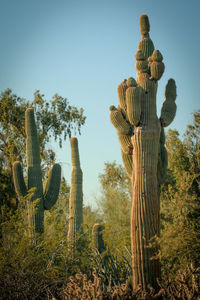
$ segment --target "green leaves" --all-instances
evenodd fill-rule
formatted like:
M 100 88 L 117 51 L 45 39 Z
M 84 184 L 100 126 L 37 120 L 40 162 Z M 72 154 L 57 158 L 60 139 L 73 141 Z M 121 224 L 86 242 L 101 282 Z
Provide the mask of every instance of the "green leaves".
M 199 160 L 200 154 L 200 137 L 199 124 L 198 120 L 200 115 L 200 110 L 194 113 L 194 120 L 192 125 L 189 125 L 182 141 L 179 137 L 179 133 L 175 130 L 169 130 L 166 142 L 169 155 L 169 168 L 166 183 L 162 186 L 161 197 L 162 227 L 161 236 L 161 256 L 163 263 L 163 268 L 174 275 L 178 269 L 184 269 L 188 263 L 198 263 L 200 258 L 199 254 L 200 252 L 200 166 Z
M 27 107 L 33 107 L 35 112 L 36 118 L 37 129 L 41 151 L 41 156 L 43 159 L 43 151 L 46 147 L 47 143 L 52 139 L 56 140 L 59 139 L 59 144 L 62 148 L 62 140 L 64 140 L 74 132 L 78 131 L 80 135 L 81 126 L 84 125 L 86 118 L 83 113 L 84 113 L 82 108 L 79 109 L 74 106 L 70 106 L 68 99 L 55 94 L 48 102 L 38 90 L 34 94 L 34 99 L 32 102 L 16 96 L 9 88 L 0 94 L 0 150 L 3 152 L 10 163 L 16 160 L 23 160 L 25 152 L 25 121 L 24 114 Z
M 126 248 L 130 249 L 130 216 L 131 206 L 130 185 L 130 181 L 125 172 L 124 168 L 120 165 L 115 162 L 110 163 L 106 161 L 103 173 L 99 174 L 100 185 L 101 183 L 102 192 L 101 196 L 99 200 L 99 206 L 103 213 L 102 216 L 105 226 L 103 233 L 104 240 L 106 245 L 111 249 L 115 255 L 120 256 L 124 253 L 125 256 L 127 256 Z
M 52 166 L 55 160 L 55 154 L 53 150 L 46 145 L 51 141 L 55 141 L 59 140 L 60 147 L 62 147 L 62 141 L 77 131 L 80 133 L 82 125 L 84 125 L 86 117 L 85 118 L 83 108 L 78 109 L 77 107 L 70 105 L 68 100 L 56 94 L 50 100 L 46 100 L 44 95 L 37 90 L 34 94 L 34 100 L 32 101 L 19 97 L 13 93 L 11 89 L 7 89 L 0 94 L 0 152 L 1 158 L 0 175 L 1 179 L 0 183 L 0 187 L 2 194 L 2 202 L 10 205 L 10 203 L 15 197 L 12 180 L 12 163 L 15 161 L 20 161 L 24 165 L 26 164 L 25 157 L 25 110 L 29 107 L 33 107 L 35 112 L 37 130 L 40 147 L 40 156 L 43 176 L 47 172 L 43 172 L 43 170 Z M 7 188 L 3 187 L 6 183 Z

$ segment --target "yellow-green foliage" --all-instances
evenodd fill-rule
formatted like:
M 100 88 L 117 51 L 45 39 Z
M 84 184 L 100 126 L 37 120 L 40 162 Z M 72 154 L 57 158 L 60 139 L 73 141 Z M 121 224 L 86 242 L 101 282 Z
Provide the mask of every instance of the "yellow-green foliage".
M 59 290 L 64 284 L 67 277 L 71 275 L 75 275 L 80 269 L 89 275 L 90 262 L 90 258 L 87 254 L 89 242 L 87 236 L 79 237 L 78 241 L 79 245 L 77 255 L 73 258 L 68 244 L 66 240 L 66 233 L 67 229 L 65 215 L 62 213 L 65 208 L 61 198 L 59 199 L 51 214 L 47 214 L 45 218 L 45 225 L 49 224 L 48 231 L 46 226 L 44 234 L 30 236 L 28 225 L 28 207 L 30 208 L 32 193 L 29 193 L 26 198 L 22 199 L 20 207 L 16 211 L 8 220 L 2 224 L 2 237 L 0 247 L 0 284 L 1 288 L 0 299 L 45 299 L 49 296 L 57 298 Z M 34 209 L 34 202 L 32 209 Z
M 68 259 L 67 256 L 67 245 L 62 243 L 62 239 L 56 239 L 54 235 L 45 235 L 43 234 L 39 236 L 35 235 L 34 238 L 29 234 L 27 215 L 27 204 L 30 208 L 30 201 L 31 194 L 28 194 L 27 198 L 22 199 L 21 205 L 8 221 L 2 224 L 2 239 L 0 247 L 0 273 L 1 299 L 36 299 L 41 297 L 42 293 L 47 293 L 53 281 L 60 280 L 65 277 Z M 43 289 L 46 285 L 46 291 Z
M 102 190 L 102 194 L 99 200 L 99 206 L 103 213 L 102 217 L 105 225 L 105 230 L 104 228 L 103 235 L 104 241 L 106 245 L 110 249 L 111 253 L 118 256 L 119 260 L 122 259 L 123 254 L 129 261 L 130 259 L 129 250 L 130 252 L 130 210 L 131 206 L 130 185 L 130 181 L 121 165 L 117 165 L 116 162 L 108 163 L 108 161 L 105 165 L 104 171 L 99 176 L 100 181 Z
M 166 181 L 161 190 L 162 225 L 161 238 L 161 255 L 163 262 L 163 268 L 174 275 L 180 268 L 184 269 L 186 265 L 192 263 L 199 267 L 200 255 L 200 179 L 200 129 L 200 110 L 194 114 L 194 120 L 193 124 L 188 126 L 184 140 L 181 140 L 177 131 L 173 130 L 169 130 L 167 136 L 166 143 L 169 154 L 169 168 Z

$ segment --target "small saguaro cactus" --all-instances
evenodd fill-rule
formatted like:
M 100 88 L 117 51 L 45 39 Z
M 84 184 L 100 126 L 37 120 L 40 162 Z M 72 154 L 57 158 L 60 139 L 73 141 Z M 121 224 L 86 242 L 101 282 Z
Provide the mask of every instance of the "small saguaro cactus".
M 31 226 L 32 224 L 36 233 L 43 233 L 44 210 L 49 210 L 54 205 L 57 200 L 59 192 L 61 176 L 61 168 L 59 164 L 55 164 L 52 169 L 49 170 L 48 179 L 44 192 L 43 190 L 42 179 L 42 174 L 40 164 L 40 149 L 36 126 L 34 116 L 34 112 L 33 108 L 28 108 L 25 113 L 25 120 L 26 142 L 26 151 L 27 173 L 27 186 L 25 183 L 22 167 L 19 161 L 14 162 L 13 167 L 13 176 L 15 189 L 19 199 L 26 196 L 28 192 L 31 188 L 35 188 L 34 194 L 30 200 L 32 202 L 37 199 L 38 201 L 35 212 L 31 216 Z
M 73 137 L 70 139 L 71 151 L 72 168 L 71 179 L 70 195 L 69 200 L 69 208 L 68 229 L 68 240 L 69 244 L 73 247 L 76 240 L 77 234 L 77 232 L 81 230 L 81 226 L 83 222 L 83 195 L 82 186 L 83 176 L 82 171 L 80 167 L 79 151 L 78 146 L 78 141 L 76 137 Z
M 140 20 L 140 28 L 142 39 L 139 44 L 136 54 L 136 64 L 137 76 L 136 80 L 132 78 L 126 79 L 118 86 L 118 90 L 119 104 L 118 108 L 110 106 L 110 119 L 117 131 L 121 148 L 123 162 L 126 171 L 132 182 L 132 201 L 131 224 L 132 267 L 133 271 L 133 289 L 135 290 L 139 283 L 143 289 L 147 289 L 148 284 L 157 289 L 157 280 L 160 276 L 160 264 L 158 259 L 151 259 L 158 247 L 149 247 L 149 241 L 154 237 L 160 235 L 160 205 L 159 201 L 160 191 L 160 185 L 163 183 L 167 167 L 167 152 L 165 146 L 165 140 L 164 127 L 168 126 L 174 119 L 176 111 L 176 87 L 175 82 L 172 78 L 167 83 L 165 91 L 165 100 L 162 107 L 160 120 L 158 119 L 156 109 L 156 97 L 158 82 L 164 71 L 164 67 L 162 54 L 158 50 L 154 50 L 154 45 L 149 36 L 150 26 L 147 15 L 141 15 Z
M 95 249 L 96 248 L 99 252 L 100 253 L 101 253 L 106 250 L 105 245 L 103 240 L 103 236 L 102 232 L 104 228 L 104 226 L 100 224 L 95 224 L 93 225 L 92 234 L 92 243 Z

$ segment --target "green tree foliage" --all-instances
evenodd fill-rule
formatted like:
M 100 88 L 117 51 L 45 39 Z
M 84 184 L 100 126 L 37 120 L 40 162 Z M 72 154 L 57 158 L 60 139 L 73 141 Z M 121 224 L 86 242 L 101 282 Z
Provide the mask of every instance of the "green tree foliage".
M 80 236 L 78 240 L 79 246 L 79 251 L 73 259 L 67 243 L 67 227 L 63 205 L 63 201 L 56 203 L 56 207 L 52 209 L 51 214 L 46 214 L 45 221 L 48 225 L 48 229 L 46 225 L 44 234 L 39 235 L 35 235 L 33 240 L 29 233 L 28 222 L 28 211 L 27 209 L 31 195 L 30 192 L 28 196 L 21 200 L 21 205 L 16 209 L 15 214 L 13 214 L 2 223 L 2 238 L 0 241 L 0 299 L 47 299 L 47 295 L 59 299 L 58 294 L 60 288 L 64 286 L 67 277 L 74 275 L 81 270 L 89 275 L 90 262 L 90 258 L 87 254 L 88 246 L 87 236 Z M 61 186 L 61 192 L 66 190 L 66 186 Z
M 25 164 L 25 111 L 27 107 L 33 107 L 35 112 L 38 136 L 40 145 L 41 161 L 43 169 L 48 166 L 54 163 L 55 158 L 55 154 L 49 145 L 52 140 L 59 141 L 60 148 L 62 145 L 62 140 L 67 138 L 67 136 L 71 136 L 72 131 L 77 131 L 80 133 L 81 126 L 85 123 L 85 117 L 83 114 L 83 110 L 81 107 L 79 110 L 75 107 L 70 105 L 68 100 L 56 94 L 48 102 L 38 90 L 34 94 L 34 101 L 29 101 L 17 96 L 9 89 L 8 89 L 0 94 L 0 158 L 1 162 L 0 169 L 1 180 L 0 185 L 1 194 L 0 197 L 1 205 L 4 204 L 8 206 L 14 201 L 15 197 L 11 175 L 12 163 L 17 160 L 18 160 Z
M 58 199 L 54 205 L 50 210 L 45 211 L 44 224 L 45 231 L 45 235 L 51 235 L 55 237 L 56 239 L 60 239 L 61 236 L 66 235 L 67 237 L 68 220 L 67 215 L 68 217 L 69 196 L 70 187 L 67 183 L 63 177 L 62 183 L 61 181 L 59 196 Z
M 105 166 L 103 173 L 99 175 L 99 178 L 101 186 L 101 196 L 99 200 L 99 205 L 102 212 L 103 220 L 105 224 L 104 236 L 105 242 L 113 254 L 120 255 L 124 253 L 128 254 L 126 249 L 130 250 L 130 212 L 131 206 L 130 183 L 129 179 L 127 176 L 123 167 L 115 162 L 110 163 L 106 161 Z
M 67 226 L 65 210 L 65 206 L 61 196 L 50 213 L 48 211 L 45 217 L 45 229 L 44 234 L 36 235 L 32 239 L 28 226 L 28 212 L 27 207 L 32 209 L 30 201 L 31 193 L 28 196 L 23 198 L 21 204 L 16 210 L 15 214 L 12 214 L 6 221 L 2 223 L 2 238 L 0 241 L 0 284 L 1 290 L 0 299 L 61 299 L 65 299 L 63 294 L 66 287 L 66 282 L 78 273 L 83 273 L 88 279 L 92 279 L 92 275 L 94 271 L 100 276 L 103 284 L 109 284 L 113 286 L 116 283 L 123 283 L 130 273 L 131 268 L 126 261 L 119 262 L 117 258 L 111 254 L 105 258 L 95 253 L 91 247 L 91 236 L 89 231 L 87 230 L 77 235 L 76 244 L 76 251 L 72 254 L 71 248 L 67 241 Z M 61 194 L 67 187 L 63 184 L 61 187 Z M 87 207 L 87 210 L 91 212 Z
M 163 268 L 167 271 L 171 270 L 171 274 L 175 274 L 178 269 L 184 268 L 188 263 L 192 263 L 198 266 L 200 259 L 200 110 L 199 110 L 193 114 L 193 124 L 188 126 L 182 141 L 179 137 L 179 133 L 175 130 L 169 130 L 166 143 L 169 155 L 169 166 L 167 179 L 162 188 L 161 195 L 162 228 L 161 235 L 161 253 L 163 264 Z
M 76 107 L 70 105 L 68 100 L 56 94 L 49 101 L 45 100 L 43 95 L 38 91 L 34 92 L 34 101 L 28 101 L 13 94 L 11 90 L 8 89 L 0 94 L 0 126 L 1 132 L 0 136 L 1 146 L 1 150 L 9 161 L 15 161 L 21 155 L 23 159 L 24 151 L 25 123 L 25 111 L 27 107 L 33 107 L 36 115 L 36 121 L 40 145 L 41 145 L 41 156 L 44 151 L 46 145 L 52 137 L 56 140 L 59 139 L 60 148 L 62 145 L 62 138 L 66 139 L 67 136 L 71 136 L 71 132 L 75 129 L 80 133 L 80 130 L 85 121 L 85 117 L 83 114 L 83 109 L 78 110 Z
M 83 222 L 84 226 L 87 226 L 90 233 L 92 232 L 92 228 L 95 223 L 101 223 L 103 222 L 103 218 L 101 214 L 98 209 L 92 209 L 88 204 L 87 206 L 83 206 Z

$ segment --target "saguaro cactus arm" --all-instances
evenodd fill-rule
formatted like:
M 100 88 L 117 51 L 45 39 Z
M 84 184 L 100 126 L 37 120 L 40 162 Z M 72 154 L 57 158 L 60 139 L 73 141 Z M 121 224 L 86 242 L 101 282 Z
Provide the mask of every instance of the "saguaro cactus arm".
M 151 58 L 151 62 L 150 66 L 151 70 L 150 69 L 151 74 L 151 78 L 156 79 L 154 80 L 159 80 L 164 72 L 165 67 L 163 61 L 162 63 L 163 57 L 159 50 L 154 50 L 152 55 Z
M 122 159 L 124 164 L 124 167 L 128 177 L 131 179 L 133 178 L 133 167 L 134 169 L 133 163 L 132 154 L 127 154 L 125 153 L 121 150 Z
M 110 106 L 110 119 L 113 125 L 119 133 L 127 135 L 131 135 L 132 131 L 132 127 L 130 123 L 125 119 L 121 111 L 114 106 Z
M 161 117 L 160 115 L 161 126 L 165 127 L 169 126 L 174 119 L 176 112 L 177 107 L 175 102 L 176 98 L 176 87 L 175 80 L 173 79 L 169 79 L 165 89 L 165 99 L 166 99 L 163 103 L 161 110 Z
M 56 203 L 59 193 L 61 177 L 61 168 L 59 164 L 55 164 L 52 169 L 49 170 L 48 179 L 45 189 L 44 196 L 44 208 L 47 210 L 51 209 L 52 206 Z
M 132 125 L 136 126 L 138 125 L 140 121 L 141 111 L 141 102 L 142 90 L 139 86 L 138 87 L 136 82 L 133 78 L 129 78 L 127 81 L 127 85 L 128 87 L 126 91 L 126 96 L 127 112 L 127 116 L 129 121 Z
M 158 161 L 158 184 L 160 185 L 164 182 L 166 175 L 168 164 L 168 156 L 167 151 L 165 145 L 165 134 L 164 129 L 165 128 L 161 127 L 160 140 L 160 145 Z
M 119 105 L 121 109 L 125 114 L 126 110 L 126 97 L 127 81 L 125 78 L 119 85 L 117 89 L 119 100 Z
M 135 93 L 127 92 L 130 94 L 128 106 L 127 107 L 126 95 L 127 89 L 135 88 L 137 82 L 132 78 L 127 79 L 129 80 L 124 79 L 118 87 L 119 105 L 117 109 L 115 106 L 110 106 L 110 119 L 114 127 L 116 128 L 121 148 L 122 158 L 124 162 L 125 168 L 127 174 L 131 179 L 132 167 L 132 156 L 133 146 L 131 141 L 131 137 L 133 133 L 134 126 L 130 122 L 127 112 L 127 108 L 135 104 L 134 100 L 136 99 L 131 95 Z M 135 115 L 134 113 L 129 116 L 133 122 L 139 123 L 138 122 L 139 117 L 136 111 Z
M 15 189 L 17 194 L 19 198 L 21 197 L 25 197 L 27 194 L 27 188 L 24 179 L 22 167 L 20 162 L 19 161 L 15 161 L 13 165 L 13 177 Z
M 122 158 L 124 162 L 125 168 L 127 174 L 131 179 L 132 167 L 132 156 L 133 146 L 131 141 L 131 137 L 133 134 L 133 125 L 129 122 L 127 112 L 126 96 L 126 92 L 128 87 L 127 84 L 127 80 L 125 79 L 118 87 L 119 104 L 119 108 L 118 109 L 114 106 L 110 106 L 110 119 L 114 127 L 116 128 L 121 148 Z M 132 83 L 134 81 L 128 80 Z

